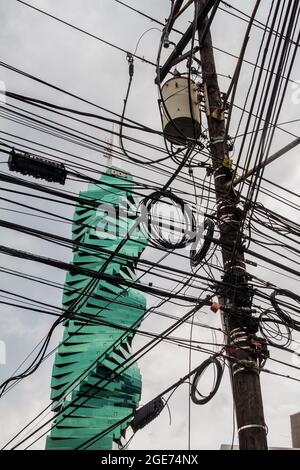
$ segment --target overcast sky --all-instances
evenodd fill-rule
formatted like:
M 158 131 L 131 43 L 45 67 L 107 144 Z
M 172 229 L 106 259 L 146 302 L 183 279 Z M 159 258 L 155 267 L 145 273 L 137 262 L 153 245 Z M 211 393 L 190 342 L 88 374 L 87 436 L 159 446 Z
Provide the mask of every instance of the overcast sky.
M 128 66 L 125 54 L 54 21 L 13 0 L 0 0 L 0 60 L 87 99 L 116 113 L 121 113 L 128 80 Z M 32 4 L 133 53 L 138 40 L 145 31 L 159 26 L 111 0 L 27 0 Z M 0 434 L 1 444 L 5 444 L 15 433 L 49 403 L 52 355 L 33 376 L 23 381 L 0 400 L 1 429 Z M 2 305 L 0 339 L 5 342 L 7 350 L 7 363 L 0 366 L 1 381 L 8 377 L 45 335 L 52 324 L 53 318 L 33 312 Z M 226 371 L 217 395 L 210 403 L 201 407 L 192 405 L 191 446 L 195 449 L 219 449 L 222 443 L 231 443 L 233 428 L 233 408 L 229 379 Z M 300 411 L 299 393 L 300 384 L 263 373 L 261 378 L 266 420 L 269 430 L 269 446 L 291 446 L 289 415 Z M 136 434 L 131 445 L 131 449 L 183 449 L 187 447 L 188 425 L 188 386 L 183 384 L 170 400 L 171 424 L 167 410 L 155 421 Z M 139 363 L 143 377 L 142 404 L 146 402 L 185 374 L 188 369 L 188 351 L 176 346 L 164 344 L 156 348 Z M 135 59 L 134 84 L 128 107 L 128 117 L 159 130 L 160 121 L 157 103 L 157 90 L 154 84 L 155 69 L 151 66 Z M 83 148 L 0 118 L 1 122 L 1 137 L 22 143 L 17 138 L 8 136 L 5 132 L 45 144 L 87 159 L 99 176 L 106 162 L 101 152 Z M 5 82 L 7 90 L 91 112 L 96 109 L 0 67 L 0 79 Z M 73 259 L 71 250 L 1 228 L 1 244 L 69 262 Z M 214 45 L 235 55 L 239 53 L 246 24 L 221 11 L 217 16 L 213 26 Z M 61 302 L 61 290 L 19 279 L 0 272 L 1 288 L 58 306 Z M 266 169 L 265 177 L 293 191 L 298 191 L 300 172 L 298 148 Z M 10 212 L 4 209 L 19 209 L 10 203 L 0 200 L 0 218 L 71 237 L 71 225 L 39 219 Z M 64 271 L 0 255 L 0 265 L 10 269 L 18 270 L 63 284 L 65 279 Z M 164 22 L 169 13 L 170 0 L 125 0 L 128 4 Z M 161 32 L 154 28 L 141 39 L 137 54 L 155 62 Z M 300 104 L 291 98 L 296 90 L 289 84 L 279 122 L 300 119 Z M 257 276 L 298 292 L 299 282 L 277 275 L 261 266 L 252 271 Z M 277 130 L 271 151 L 276 151 L 299 134 L 299 122 L 282 126 L 293 135 Z M 216 60 L 218 73 L 232 77 L 236 60 L 216 49 Z M 142 170 L 131 163 L 117 162 L 138 177 L 149 178 L 161 186 L 168 177 Z M 106 131 L 94 130 L 49 114 L 46 116 L 103 139 L 109 138 L 110 124 L 104 124 Z M 248 89 L 251 66 L 244 64 L 236 102 L 241 105 Z M 266 195 L 259 199 L 273 210 L 281 212 L 293 219 L 297 218 L 297 213 Z M 246 55 L 248 61 L 255 61 L 261 38 L 261 31 L 254 28 Z M 72 218 L 72 207 L 37 201 L 35 206 Z M 170 322 L 165 319 L 151 316 L 144 322 L 143 328 L 160 333 Z M 195 319 L 220 328 L 220 318 L 205 308 Z M 153 159 L 162 156 L 158 152 L 130 143 L 128 148 Z M 213 341 L 210 331 L 194 327 L 194 337 L 200 341 Z M 231 0 L 232 4 L 250 14 L 255 1 Z M 86 184 L 69 181 L 64 189 L 77 192 L 86 189 Z M 268 363 L 270 369 L 299 376 L 298 371 Z M 162 147 L 164 142 L 157 136 L 134 135 Z M 259 19 L 265 22 L 270 2 L 265 0 L 259 12 Z M 272 352 L 273 356 L 292 363 L 292 354 Z M 170 306 L 164 311 L 181 316 L 185 308 Z M 207 357 L 201 353 L 193 353 L 193 366 L 199 364 Z M 292 74 L 293 81 L 300 80 L 299 56 Z M 191 330 L 185 325 L 174 334 L 188 338 Z M 63 335 L 61 329 L 56 331 L 50 346 L 54 348 Z M 1 171 L 8 173 L 6 154 L 1 154 Z M 229 83 L 229 78 L 220 77 L 220 85 L 224 92 Z M 146 343 L 144 338 L 135 338 L 135 349 Z M 187 26 L 187 15 L 177 26 L 182 30 Z M 35 450 L 44 448 L 44 438 L 34 445 Z M 12 194 L 1 191 L 1 198 L 11 198 Z M 174 187 L 185 190 L 186 186 L 178 181 Z M 21 195 L 13 195 L 14 200 L 25 202 Z M 179 261 L 174 257 L 169 262 L 174 265 Z M 233 127 L 239 119 L 237 114 L 233 119 Z M 149 249 L 148 257 L 156 259 Z M 170 288 L 172 284 L 166 282 L 163 287 Z M 146 281 L 158 282 L 149 276 Z M 155 300 L 148 298 L 148 306 Z M 174 34 L 173 41 L 180 37 Z M 58 159 L 62 155 L 54 152 Z M 69 161 L 78 162 L 75 157 Z

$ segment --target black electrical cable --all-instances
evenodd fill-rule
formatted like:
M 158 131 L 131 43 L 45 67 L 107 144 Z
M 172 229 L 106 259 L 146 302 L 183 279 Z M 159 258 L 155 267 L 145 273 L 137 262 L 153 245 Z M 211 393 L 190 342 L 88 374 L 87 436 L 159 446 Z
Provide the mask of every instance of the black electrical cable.
M 273 307 L 281 320 L 293 330 L 300 331 L 300 321 L 291 316 L 291 314 L 287 314 L 280 306 L 277 299 L 277 296 L 282 296 L 287 297 L 299 303 L 300 303 L 300 296 L 288 290 L 282 289 L 275 289 L 270 296 L 270 300 Z M 290 307 L 292 311 L 296 312 L 294 308 Z
M 186 247 L 189 244 L 195 239 L 196 227 L 195 219 L 191 209 L 182 199 L 175 195 L 169 190 L 159 190 L 145 197 L 139 204 L 138 211 L 141 215 L 141 222 L 140 227 L 145 236 L 150 235 L 150 241 L 151 245 L 156 247 L 158 246 L 169 249 L 178 249 Z M 164 226 L 161 222 L 161 216 L 157 208 L 161 204 L 165 204 L 165 200 L 170 201 L 174 208 L 180 211 L 182 218 L 182 223 L 181 236 L 178 234 L 178 240 L 171 241 L 169 237 L 168 241 L 164 235 L 163 230 Z
M 11 377 L 4 381 L 0 386 L 0 398 L 1 398 L 7 387 L 11 382 L 15 382 L 22 378 L 26 378 L 33 374 L 39 367 L 42 361 L 47 349 L 54 331 L 58 325 L 63 322 L 63 318 L 60 316 L 53 324 L 50 329 L 48 334 L 40 349 L 32 362 L 21 374 Z
M 273 312 L 270 308 L 269 310 L 263 311 L 258 319 L 260 332 L 264 338 L 268 341 L 268 344 L 275 346 L 287 347 L 291 344 L 292 335 L 290 327 L 284 322 L 280 320 L 278 316 Z M 283 333 L 282 328 L 285 328 Z
M 131 154 L 129 154 L 125 147 L 123 140 L 123 131 L 124 121 L 128 100 L 131 89 L 134 72 L 134 63 L 132 54 L 127 54 L 127 59 L 129 63 L 129 80 L 125 98 L 120 122 L 119 133 L 119 138 L 120 146 L 123 151 L 124 155 L 131 161 L 141 164 L 146 165 L 152 165 L 166 160 L 170 158 L 170 155 L 167 156 L 160 159 L 155 160 L 148 162 L 144 162 L 138 159 Z
M 165 25 L 164 23 L 153 17 L 141 11 L 136 9 L 122 1 L 118 0 L 113 0 L 116 2 L 131 10 L 140 15 L 159 25 L 164 27 Z M 226 55 L 234 58 L 236 59 L 240 58 L 238 56 L 223 49 L 215 46 L 213 46 L 213 49 Z M 244 58 L 243 62 L 253 67 L 256 65 L 252 62 Z M 172 28 L 174 32 L 180 34 L 182 37 L 183 33 L 183 32 L 175 28 Z M 231 79 L 230 75 L 226 75 L 218 73 L 218 75 L 226 78 Z M 277 31 L 272 33 L 272 34 L 277 35 L 280 33 Z M 296 81 L 292 80 L 289 81 L 292 83 L 297 83 Z M 264 28 L 265 30 L 266 26 L 262 23 L 261 24 Z M 222 10 L 222 9 L 219 5 L 218 10 Z M 267 71 L 266 69 L 263 70 Z M 255 26 L 257 26 L 256 23 Z
M 162 132 L 148 127 L 140 124 L 136 125 L 124 123 L 124 115 L 121 116 L 121 121 L 116 121 L 115 119 L 107 118 L 98 114 L 78 110 L 73 108 L 69 108 L 35 98 L 26 96 L 11 92 L 7 90 L 4 94 L 8 97 L 22 102 L 28 105 L 31 105 L 48 111 L 53 110 L 58 110 L 86 117 L 102 120 L 110 123 L 120 125 L 122 122 L 122 126 L 127 127 L 130 129 L 137 130 L 154 134 L 161 135 Z
M 234 17 L 244 22 L 248 23 L 251 17 L 246 13 L 225 1 L 221 0 L 221 3 L 228 8 L 233 10 L 240 14 L 238 15 L 219 6 L 220 11 L 222 11 L 229 15 Z M 267 25 L 257 19 L 255 19 L 254 23 L 254 27 L 256 27 L 256 28 L 264 31 Z M 281 34 L 280 32 L 275 30 L 276 31 L 271 31 L 274 36 L 277 36 Z M 292 44 L 296 44 L 290 39 L 289 39 Z M 246 18 L 244 18 L 240 16 L 239 15 L 243 15 Z M 285 39 L 287 38 L 283 36 L 284 40 Z M 268 32 L 268 27 L 267 30 Z
M 101 319 L 95 319 L 93 315 L 81 313 L 71 317 L 77 323 L 83 322 L 89 326 L 107 326 L 117 330 L 131 332 L 140 336 L 150 338 L 159 338 L 159 334 L 139 329 L 128 327 Z M 47 315 L 61 317 L 61 314 L 53 311 L 43 309 L 44 302 L 32 301 L 36 303 L 32 304 L 26 301 L 22 302 L 19 298 L 31 300 L 27 297 L 7 292 L 14 297 L 18 297 L 18 300 L 23 304 L 18 304 L 14 302 L 9 302 L 0 300 L 0 304 L 9 306 L 13 306 L 17 308 L 27 310 L 33 312 L 38 312 Z M 193 346 L 188 338 L 184 338 L 170 336 L 162 339 L 163 341 L 180 347 L 193 350 L 198 352 L 198 345 L 211 345 L 223 347 L 225 345 L 202 341 L 192 340 Z M 18 380 L 28 377 L 22 373 L 19 377 L 14 375 L 13 378 L 8 379 L 7 382 L 14 380 Z M 12 300 L 10 296 L 6 296 L 1 293 L 0 298 Z M 61 310 L 59 307 L 49 305 L 52 309 Z M 42 306 L 40 309 L 33 306 L 40 303 Z M 4 391 L 1 394 L 0 398 L 2 398 Z
M 38 124 L 42 124 L 47 125 L 40 120 L 33 119 L 34 117 L 37 118 L 42 119 L 48 123 L 49 122 L 53 124 L 58 124 L 57 122 L 45 117 L 16 106 L 12 105 L 11 103 L 7 103 L 8 107 L 2 110 L 2 112 L 11 113 L 19 117 L 25 118 L 33 122 Z M 74 116 L 59 112 L 58 110 L 41 106 L 37 106 L 41 109 L 45 111 L 55 113 L 55 114 L 71 120 L 78 123 L 83 124 L 96 129 L 107 131 L 107 129 L 99 126 L 94 125 L 93 123 L 76 118 Z M 142 141 L 127 135 L 123 135 L 123 138 L 134 142 L 139 144 L 161 152 L 166 152 L 161 148 L 149 143 L 144 140 Z M 97 142 L 103 143 L 107 146 L 107 142 L 95 136 L 92 136 L 77 130 L 76 131 L 78 134 L 86 137 L 93 138 Z M 74 129 L 59 122 L 60 128 L 75 131 Z M 115 131 L 111 129 L 110 134 L 113 135 L 120 135 Z M 16 110 L 26 112 L 28 116 L 17 112 Z M 58 129 L 52 126 L 49 126 L 50 129 Z M 134 153 L 134 155 L 143 156 L 138 154 Z M 105 151 L 106 147 L 102 146 Z M 113 147 L 120 149 L 114 145 Z M 91 143 L 96 144 L 95 141 Z M 24 104 L 30 104 L 29 102 Z
M 198 369 L 193 379 L 191 387 L 191 398 L 193 402 L 198 405 L 203 405 L 209 402 L 217 392 L 219 388 L 223 374 L 223 370 L 224 370 L 223 366 L 219 360 L 214 355 L 208 359 L 204 361 Z M 198 387 L 199 382 L 203 374 L 207 369 L 211 365 L 216 368 L 216 379 L 212 389 L 208 396 L 204 396 L 199 392 Z
M 43 239 L 56 243 L 61 242 L 63 246 L 73 247 L 85 253 L 97 254 L 101 260 L 106 261 L 107 255 L 111 255 L 111 250 L 107 249 L 103 247 L 91 246 L 83 242 L 78 242 L 72 239 L 70 239 L 51 233 L 42 231 L 18 224 L 5 221 L 0 219 L 0 226 L 18 231 Z M 143 264 L 152 268 L 157 268 L 162 271 L 168 271 L 181 276 L 187 275 L 185 271 L 181 269 L 173 267 L 172 268 L 168 266 L 142 258 L 139 260 L 139 264 Z M 119 253 L 117 258 L 125 260 L 130 262 L 134 262 L 134 257 L 123 253 Z M 205 280 L 205 278 L 195 273 L 193 276 L 193 280 Z M 176 246 L 171 244 L 167 247 L 173 252 Z M 169 250 L 166 254 L 170 254 Z M 140 267 L 140 271 L 144 272 Z M 167 278 L 170 279 L 168 274 Z
M 49 334 L 37 356 L 36 357 L 33 362 L 23 373 L 16 377 L 11 377 L 1 385 L 0 391 L 4 392 L 9 382 L 17 380 L 21 377 L 24 378 L 36 371 L 40 365 L 44 357 L 53 332 L 58 325 L 63 321 L 64 321 L 63 316 L 55 321 L 49 332 Z M 111 261 L 123 246 L 136 228 L 139 223 L 135 222 L 130 229 L 128 233 L 127 237 L 121 240 L 117 247 L 115 252 L 108 256 L 104 263 L 101 267 L 98 273 L 103 273 Z M 89 291 L 95 287 L 99 281 L 98 279 L 91 279 L 91 280 L 84 290 L 80 295 L 69 307 L 67 312 L 77 306 L 77 310 L 81 307 L 80 303 L 85 297 L 88 291 Z M 123 279 L 121 283 L 126 284 L 126 283 Z
M 167 401 L 167 403 L 179 386 L 185 382 L 190 376 L 195 374 L 199 368 L 197 366 L 197 368 L 185 375 L 185 376 L 169 387 L 164 391 L 158 395 L 155 399 L 156 400 L 162 397 L 167 393 L 171 391 L 172 391 Z M 84 443 L 79 446 L 76 450 L 80 449 L 85 450 L 100 439 L 101 438 L 97 435 L 89 439 Z M 203 348 L 203 352 L 208 354 L 212 351 L 204 350 Z M 103 438 L 103 432 L 99 435 Z
M 0 272 L 2 272 L 8 275 L 19 277 L 20 279 L 27 280 L 58 289 L 63 290 L 72 291 L 72 288 L 59 283 L 54 281 L 48 280 L 44 278 L 33 276 L 27 273 L 17 271 L 5 268 L 0 268 Z M 170 319 L 177 319 L 177 317 L 166 312 L 152 310 L 151 313 Z M 192 323 L 196 326 L 211 329 L 215 331 L 222 332 L 221 328 L 215 328 L 211 326 L 201 323 L 195 321 Z M 114 300 L 114 303 L 119 304 L 124 306 L 128 306 L 128 304 L 119 300 Z M 93 298 L 95 294 L 91 294 L 90 297 Z M 78 289 L 79 294 L 83 289 Z M 190 306 L 186 305 L 185 307 L 187 308 Z M 188 320 L 187 323 L 191 323 Z
M 286 93 L 288 83 L 286 79 L 284 80 L 280 78 L 282 69 L 288 66 L 288 61 L 292 44 L 286 39 L 283 45 L 279 65 L 277 71 L 278 75 L 275 80 L 274 87 L 270 99 L 270 103 L 265 124 L 265 131 L 263 132 L 260 144 L 261 149 L 260 160 L 254 164 L 261 163 L 264 154 L 268 156 L 275 131 L 275 127 L 269 128 L 269 137 L 267 137 L 268 128 L 266 125 L 271 120 L 276 123 L 278 122 L 280 112 L 283 105 L 283 100 Z M 287 36 L 289 37 L 295 33 L 300 14 L 299 3 L 295 2 L 290 14 L 290 21 L 287 28 Z M 297 46 L 300 40 L 300 32 L 299 32 L 290 63 L 288 69 L 287 77 L 290 77 L 293 66 L 295 61 L 298 48 Z M 263 169 L 255 175 L 254 182 L 254 187 L 256 183 L 258 186 L 255 197 L 251 197 L 252 202 L 256 202 L 258 194 L 258 190 L 261 183 L 261 177 L 265 169 Z M 274 102 L 277 106 L 277 111 L 275 106 L 274 108 Z M 281 93 L 281 97 L 279 99 L 279 93 Z M 272 118 L 272 112 L 275 117 Z
M 204 233 L 200 234 L 199 227 L 196 236 L 196 240 L 193 245 L 190 252 L 190 259 L 191 267 L 194 268 L 198 266 L 205 258 L 209 250 L 212 243 L 212 239 L 214 235 L 215 225 L 213 221 L 209 218 L 205 218 L 204 223 Z M 204 239 L 203 243 L 201 245 L 200 249 L 198 248 L 199 240 L 199 236 Z
M 95 35 L 64 20 L 60 18 L 34 6 L 21 0 L 16 1 L 28 7 L 58 22 L 90 37 L 99 41 L 126 54 L 128 52 L 123 48 L 119 46 L 115 45 L 108 41 Z M 136 58 L 150 65 L 155 65 L 154 63 L 144 58 L 137 55 L 134 55 Z
M 165 300 L 164 300 L 159 304 L 161 305 L 167 301 Z M 150 311 L 154 310 L 152 308 L 151 307 Z M 182 286 L 181 289 L 179 290 L 182 290 Z M 49 355 L 48 353 L 48 355 L 47 358 Z M 21 432 L 24 430 L 20 431 Z M 31 423 L 30 422 L 30 424 L 31 424 Z
M 117 366 L 111 373 L 112 377 L 110 380 L 105 379 L 106 383 L 103 388 L 113 381 L 115 377 L 126 370 L 135 362 L 146 354 L 158 344 L 167 336 L 181 325 L 188 319 L 192 316 L 194 312 L 199 310 L 201 306 L 206 305 L 210 298 L 209 295 L 206 299 L 201 302 L 195 307 L 186 314 L 173 325 L 172 325 L 159 335 L 159 337 L 152 340 L 141 348 L 128 359 L 124 361 L 126 365 L 122 363 Z M 97 383 L 93 385 L 93 389 L 94 387 L 96 391 L 86 398 L 83 403 L 78 404 L 71 413 L 87 401 L 98 392 L 98 386 L 104 379 L 100 379 Z M 18 447 L 47 424 L 48 422 L 42 425 L 38 430 L 32 433 L 12 448 L 15 449 Z M 66 408 L 67 408 L 74 403 L 70 402 L 63 411 L 64 411 L 64 415 L 61 421 L 55 424 L 57 425 L 67 417 L 65 413 Z M 117 372 L 120 368 L 122 372 Z M 93 367 L 93 363 L 89 368 Z M 39 439 L 43 436 L 41 436 L 37 439 Z M 99 360 L 97 358 L 97 363 Z
M 225 142 L 226 144 L 229 134 L 229 130 L 233 108 L 235 98 L 242 67 L 244 57 L 249 39 L 249 37 L 261 0 L 257 0 L 254 7 L 250 20 L 249 20 L 247 28 L 239 57 L 235 72 L 229 88 L 224 98 L 225 106 L 227 100 L 232 90 L 232 96 L 229 107 L 225 132 Z
M 263 117 L 262 112 L 259 117 L 258 114 L 253 114 L 257 99 L 262 100 L 264 91 L 266 97 L 266 87 L 265 85 L 259 95 L 260 88 L 264 73 L 264 67 L 267 60 L 268 51 L 270 47 L 271 38 L 271 34 L 267 35 L 267 25 L 260 46 L 255 68 L 253 72 L 250 85 L 243 108 L 241 119 L 242 119 L 251 90 L 250 89 L 254 83 L 254 79 L 257 69 L 259 70 L 258 75 L 253 93 L 254 98 L 251 103 L 246 125 L 244 132 L 244 136 L 240 145 L 239 156 L 238 154 L 237 164 L 239 164 L 246 142 L 246 136 L 249 129 L 252 118 L 255 117 L 254 125 L 258 121 L 259 125 Z M 271 30 L 273 30 L 275 25 L 276 17 L 279 16 L 279 3 L 277 2 L 275 13 L 273 12 L 274 6 L 274 0 L 273 0 L 268 15 L 267 24 L 271 21 Z M 249 149 L 255 142 L 254 136 L 252 133 L 247 155 L 248 161 L 245 166 L 245 172 L 247 171 L 249 164 L 249 155 L 252 156 Z M 265 76 L 265 84 L 268 77 L 272 79 L 271 71 L 270 74 Z M 260 55 L 262 55 L 261 62 L 261 67 L 258 66 Z M 272 55 L 270 57 L 270 62 L 271 64 Z M 273 56 L 274 54 L 274 50 L 272 50 Z M 280 18 L 282 16 L 282 9 Z M 275 48 L 275 41 L 274 46 Z
M 37 417 L 32 420 L 24 427 L 18 432 L 16 436 L 11 439 L 10 440 L 4 447 L 5 448 L 16 438 L 29 426 L 45 412 L 51 405 L 52 404 L 50 404 L 43 410 L 37 415 Z M 114 350 L 114 346 L 116 346 L 122 339 L 122 337 L 115 341 L 115 342 L 112 346 L 108 348 L 108 350 L 104 353 L 107 354 L 110 350 Z M 51 418 L 46 424 L 42 425 L 39 429 L 43 428 L 46 425 L 50 422 L 55 418 Z M 163 300 L 159 303 L 159 307 L 165 303 L 167 302 L 167 300 Z M 134 327 L 141 320 L 139 319 L 131 326 Z M 65 389 L 65 394 L 67 394 L 70 387 L 67 387 L 66 391 Z M 152 311 L 153 309 L 154 308 L 150 308 L 146 313 Z M 86 372 L 90 371 L 90 366 L 87 371 Z M 96 360 L 101 360 L 101 357 Z M 77 383 L 77 378 L 76 380 L 74 383 Z M 77 333 L 80 329 L 80 327 L 77 331 Z M 57 349 L 55 348 L 54 352 Z M 35 434 L 36 430 L 35 432 L 32 434 Z

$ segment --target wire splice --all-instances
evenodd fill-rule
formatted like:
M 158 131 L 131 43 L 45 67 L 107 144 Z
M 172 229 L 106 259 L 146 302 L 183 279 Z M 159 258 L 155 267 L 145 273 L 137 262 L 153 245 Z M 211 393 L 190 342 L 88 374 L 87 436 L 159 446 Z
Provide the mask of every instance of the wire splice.
M 158 397 L 148 403 L 136 411 L 132 422 L 131 423 L 131 428 L 133 429 L 134 433 L 143 428 L 157 417 L 159 416 L 165 405 L 164 400 L 160 397 Z

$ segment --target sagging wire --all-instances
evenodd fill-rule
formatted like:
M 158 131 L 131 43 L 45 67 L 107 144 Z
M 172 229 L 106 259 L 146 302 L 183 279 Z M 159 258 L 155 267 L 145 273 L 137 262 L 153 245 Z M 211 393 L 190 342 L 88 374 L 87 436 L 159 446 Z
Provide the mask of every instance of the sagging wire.
M 127 59 L 129 66 L 129 80 L 125 98 L 122 112 L 120 122 L 119 134 L 119 138 L 120 146 L 124 154 L 127 158 L 135 163 L 146 165 L 152 165 L 166 160 L 170 158 L 170 155 L 159 159 L 148 162 L 145 162 L 136 158 L 131 154 L 130 156 L 126 149 L 123 140 L 123 130 L 125 115 L 127 107 L 129 95 L 131 90 L 134 73 L 134 59 L 132 54 L 127 53 Z

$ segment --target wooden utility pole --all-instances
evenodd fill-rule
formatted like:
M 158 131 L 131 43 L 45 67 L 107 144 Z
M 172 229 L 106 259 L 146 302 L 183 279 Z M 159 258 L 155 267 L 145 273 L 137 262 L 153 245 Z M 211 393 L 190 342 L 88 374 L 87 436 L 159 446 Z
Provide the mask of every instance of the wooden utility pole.
M 240 450 L 267 450 L 266 430 L 260 384 L 260 378 L 258 369 L 259 357 L 256 353 L 254 336 L 255 330 L 255 323 L 252 316 L 252 295 L 248 280 L 241 236 L 242 216 L 242 211 L 238 208 L 239 196 L 229 183 L 232 177 L 225 139 L 225 128 L 224 109 L 216 72 L 211 36 L 209 28 L 204 28 L 208 21 L 207 17 L 198 29 L 205 100 L 210 142 L 211 159 L 214 175 L 215 190 L 217 203 L 217 213 L 224 269 L 223 288 L 220 294 L 225 329 L 227 336 L 228 346 L 227 350 L 232 359 L 230 363 L 233 394 L 235 406 Z M 208 0 L 196 0 L 200 11 L 205 8 Z

